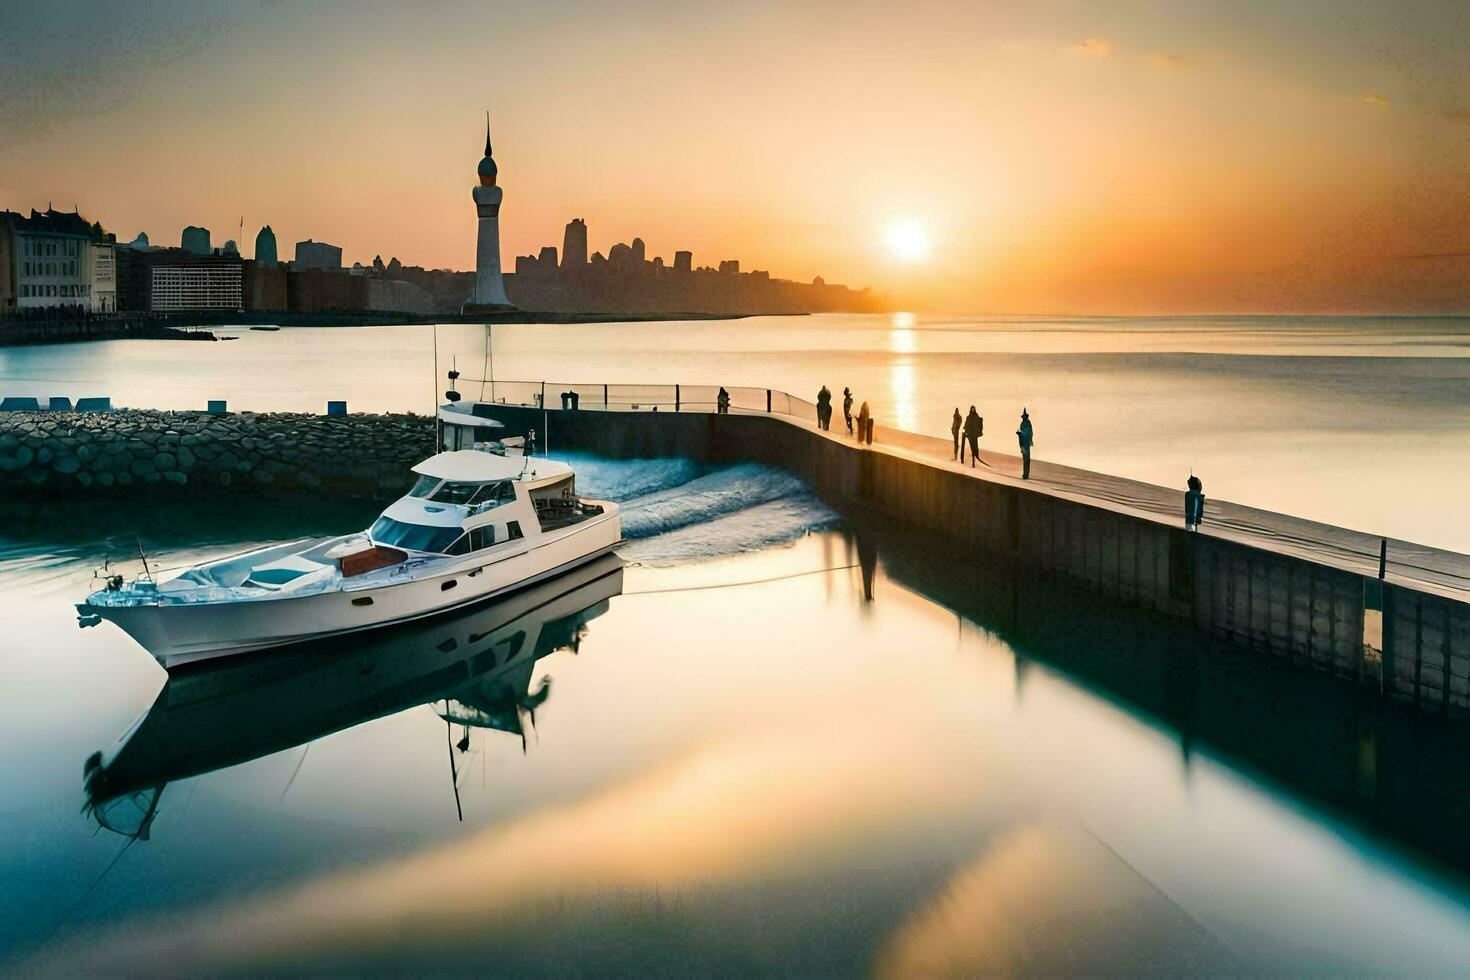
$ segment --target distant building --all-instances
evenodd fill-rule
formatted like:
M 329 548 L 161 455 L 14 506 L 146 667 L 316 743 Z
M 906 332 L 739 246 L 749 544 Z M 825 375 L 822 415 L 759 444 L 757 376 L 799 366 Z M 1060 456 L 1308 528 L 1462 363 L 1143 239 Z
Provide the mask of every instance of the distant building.
M 240 310 L 243 306 L 242 283 L 242 259 L 237 255 L 200 255 L 188 250 L 167 248 L 141 252 L 130 249 L 116 250 L 117 309 L 127 311 L 177 311 L 203 309 Z
M 129 248 L 139 251 L 147 251 L 150 247 L 149 236 L 144 232 L 140 232 L 136 238 L 128 244 Z
M 299 270 L 306 269 L 316 269 L 333 271 L 342 269 L 342 247 L 314 241 L 309 239 L 305 241 L 296 243 L 294 268 Z
M 208 255 L 212 253 L 210 234 L 208 229 L 196 226 L 188 226 L 183 231 L 181 238 L 181 248 L 198 255 Z
M 635 237 L 631 245 L 631 252 L 633 261 L 641 265 L 646 259 L 646 247 L 644 241 L 639 237 Z
M 719 274 L 738 275 L 740 270 L 739 260 L 722 260 L 719 264 Z
M 583 218 L 575 218 L 566 225 L 562 253 L 562 268 L 580 269 L 588 263 L 587 227 Z
M 267 224 L 261 228 L 256 237 L 255 243 L 254 260 L 259 267 L 266 268 L 273 268 L 278 264 L 277 253 L 277 242 L 272 227 Z
M 675 252 L 674 269 L 675 273 L 690 273 L 692 270 L 692 252 L 687 250 L 679 250 Z
M 90 309 L 92 312 L 109 313 L 117 311 L 117 286 L 115 250 L 114 244 L 93 242 L 89 246 Z
M 89 246 L 94 236 L 94 228 L 77 214 L 49 210 L 43 213 L 32 210 L 29 217 L 13 212 L 0 212 L 0 280 L 0 312 L 72 306 L 91 307 L 90 255 Z
M 173 265 L 154 265 L 151 271 L 151 310 L 163 312 L 210 309 L 243 310 L 242 283 L 242 265 L 237 256 L 218 256 L 222 261 Z
M 231 254 L 238 255 L 239 251 L 237 243 L 232 239 L 225 242 L 221 250 L 222 254 L 230 255 Z

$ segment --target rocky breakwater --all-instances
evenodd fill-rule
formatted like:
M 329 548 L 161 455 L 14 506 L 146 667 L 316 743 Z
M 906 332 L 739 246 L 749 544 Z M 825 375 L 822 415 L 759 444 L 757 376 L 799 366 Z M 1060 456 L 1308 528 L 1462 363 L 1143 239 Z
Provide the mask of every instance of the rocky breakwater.
M 125 410 L 105 413 L 15 412 L 0 414 L 0 497 L 56 498 L 72 495 L 214 496 L 243 493 L 287 497 L 328 492 L 345 497 L 378 497 L 407 485 L 409 468 L 433 452 L 433 421 L 430 417 L 409 415 L 208 414 Z

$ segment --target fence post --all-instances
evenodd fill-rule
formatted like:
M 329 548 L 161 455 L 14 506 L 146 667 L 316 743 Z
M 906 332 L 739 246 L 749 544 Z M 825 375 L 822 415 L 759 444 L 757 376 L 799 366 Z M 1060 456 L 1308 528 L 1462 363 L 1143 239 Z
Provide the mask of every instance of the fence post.
M 545 392 L 545 383 L 544 380 L 541 384 L 540 406 L 544 410 L 546 409 Z
M 604 409 L 608 411 L 609 405 L 609 394 L 608 396 L 609 386 L 606 384 L 604 384 Z
M 772 394 L 771 389 L 766 389 L 766 410 L 768 414 L 772 412 Z
M 676 412 L 680 411 L 681 399 L 681 393 L 680 384 L 675 384 L 675 410 Z

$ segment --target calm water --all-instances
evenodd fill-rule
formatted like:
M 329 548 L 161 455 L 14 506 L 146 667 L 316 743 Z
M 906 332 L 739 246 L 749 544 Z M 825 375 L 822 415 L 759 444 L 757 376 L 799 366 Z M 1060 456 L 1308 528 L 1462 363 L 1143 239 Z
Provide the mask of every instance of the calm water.
M 600 568 L 458 616 L 166 680 L 150 658 L 109 625 L 79 631 L 69 605 L 88 589 L 92 562 L 142 537 L 164 565 L 262 540 L 359 527 L 372 513 L 227 507 L 13 513 L 0 544 L 0 609 L 10 641 L 0 646 L 0 840 L 0 965 L 58 972 L 300 972 L 895 975 L 994 972 L 1458 972 L 1470 958 L 1470 765 L 1463 730 L 1379 706 L 1349 685 L 1211 648 L 1176 626 L 945 556 L 943 543 L 894 539 L 861 521 L 842 525 L 795 480 L 757 467 L 702 468 L 683 461 L 580 461 L 583 486 L 624 497 L 631 566 Z
M 490 353 L 496 378 L 589 383 L 667 383 L 745 385 L 786 390 L 812 398 L 820 385 L 851 386 L 885 424 L 944 435 L 952 408 L 976 403 L 987 422 L 986 447 L 1012 451 L 1014 423 L 1025 405 L 1036 423 L 1037 457 L 1178 487 L 1193 468 L 1213 496 L 1455 550 L 1470 551 L 1470 525 L 1464 506 L 1470 469 L 1470 318 L 955 319 L 828 315 L 688 323 L 496 327 Z M 201 408 L 209 398 L 226 398 L 236 408 L 320 410 L 328 398 L 345 398 L 356 409 L 429 411 L 443 384 L 431 371 L 436 330 L 425 327 L 228 331 L 240 339 L 218 344 L 128 341 L 0 351 L 0 395 L 110 395 L 119 405 Z M 455 365 L 468 377 L 482 377 L 488 360 L 481 327 L 449 326 L 436 329 L 441 371 Z

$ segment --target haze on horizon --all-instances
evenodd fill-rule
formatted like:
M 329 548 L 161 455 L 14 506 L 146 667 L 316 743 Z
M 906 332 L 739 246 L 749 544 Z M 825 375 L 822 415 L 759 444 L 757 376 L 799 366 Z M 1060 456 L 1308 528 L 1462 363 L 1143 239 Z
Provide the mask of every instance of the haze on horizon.
M 381 256 L 432 267 L 472 268 L 475 230 L 470 194 L 489 107 L 505 201 L 501 219 L 504 261 L 560 241 L 567 219 L 586 218 L 595 250 L 642 235 L 651 257 L 691 248 L 699 265 L 730 258 L 785 278 L 868 285 L 911 307 L 959 311 L 1104 313 L 1470 311 L 1470 6 L 1456 3 L 958 3 L 526 4 L 20 3 L 0 5 L 0 208 L 78 208 L 126 241 L 144 229 L 156 244 L 176 244 L 185 224 L 205 224 L 220 245 L 244 218 L 247 257 L 260 224 L 273 225 L 285 257 L 305 237 L 343 245 L 347 262 Z

